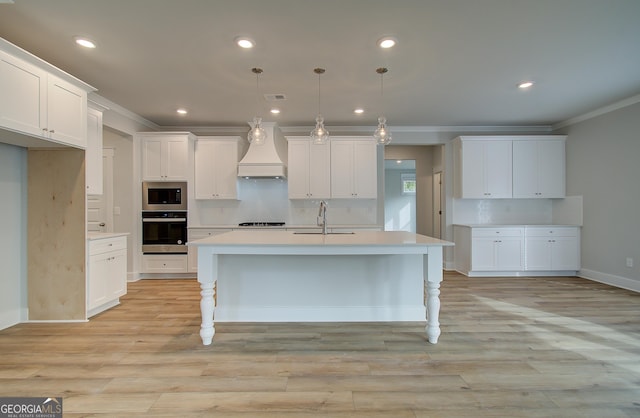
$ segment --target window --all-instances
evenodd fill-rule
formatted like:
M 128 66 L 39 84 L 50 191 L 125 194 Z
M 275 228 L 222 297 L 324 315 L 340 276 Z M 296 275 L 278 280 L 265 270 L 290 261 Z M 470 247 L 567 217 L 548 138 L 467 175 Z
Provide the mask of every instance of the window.
M 405 194 L 415 194 L 416 192 L 416 181 L 415 174 L 413 173 L 403 173 L 402 175 L 401 173 L 402 189 L 402 193 Z

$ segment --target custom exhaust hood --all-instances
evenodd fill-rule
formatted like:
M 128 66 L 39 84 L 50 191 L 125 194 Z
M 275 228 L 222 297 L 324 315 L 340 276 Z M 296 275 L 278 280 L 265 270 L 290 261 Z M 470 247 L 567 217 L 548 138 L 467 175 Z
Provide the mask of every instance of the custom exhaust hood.
M 263 122 L 262 126 L 268 134 L 264 144 L 259 145 L 255 144 L 250 144 L 249 148 L 245 155 L 238 164 L 238 176 L 252 178 L 286 178 L 287 172 L 287 167 L 285 162 L 287 161 L 287 146 L 285 138 L 280 130 L 274 122 Z

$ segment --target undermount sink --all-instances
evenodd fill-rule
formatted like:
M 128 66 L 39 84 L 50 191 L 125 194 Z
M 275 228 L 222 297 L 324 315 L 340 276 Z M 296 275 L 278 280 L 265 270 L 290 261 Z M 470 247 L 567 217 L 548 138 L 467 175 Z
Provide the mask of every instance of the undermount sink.
M 311 231 L 307 232 L 294 232 L 294 234 L 309 234 L 318 235 L 322 235 L 324 234 L 320 231 Z M 354 234 L 354 232 L 327 232 L 326 235 L 330 235 L 349 234 Z

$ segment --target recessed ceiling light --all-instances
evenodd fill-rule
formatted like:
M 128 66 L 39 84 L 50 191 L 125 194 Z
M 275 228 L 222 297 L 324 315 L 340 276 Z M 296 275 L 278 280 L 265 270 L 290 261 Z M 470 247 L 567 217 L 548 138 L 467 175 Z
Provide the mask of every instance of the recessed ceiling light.
M 96 46 L 95 42 L 87 38 L 81 37 L 75 37 L 74 39 L 76 43 L 77 44 L 83 47 L 91 49 L 96 48 Z
M 518 84 L 517 87 L 521 89 L 527 89 L 533 86 L 534 84 L 534 82 L 532 81 L 525 81 Z
M 255 46 L 255 42 L 251 39 L 246 37 L 236 37 L 235 40 L 234 40 L 236 44 L 242 48 L 247 49 L 253 48 Z
M 185 115 L 189 112 L 187 110 L 183 108 L 180 108 L 176 110 L 177 113 L 181 115 Z
M 354 113 L 357 114 L 362 114 L 364 113 L 364 109 L 362 108 L 356 108 L 355 110 L 354 108 Z
M 381 48 L 386 49 L 391 48 L 397 44 L 397 40 L 396 38 L 387 36 L 382 38 L 378 40 L 377 45 Z
M 274 114 L 278 114 L 280 113 L 280 109 L 274 108 L 273 107 L 270 111 L 270 113 Z

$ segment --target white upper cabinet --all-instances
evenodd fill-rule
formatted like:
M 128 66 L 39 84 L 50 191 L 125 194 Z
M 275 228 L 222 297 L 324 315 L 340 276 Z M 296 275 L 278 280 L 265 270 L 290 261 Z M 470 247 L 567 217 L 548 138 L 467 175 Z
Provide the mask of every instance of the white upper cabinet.
M 460 137 L 454 141 L 455 174 L 455 196 L 461 198 L 481 199 L 512 198 L 512 142 L 503 140 L 483 139 Z
M 565 197 L 565 142 L 564 137 L 556 137 L 556 138 L 513 141 L 513 198 L 560 198 Z
M 189 140 L 192 134 L 186 133 L 139 133 L 142 150 L 142 177 L 143 181 L 188 181 L 189 159 Z
M 287 138 L 288 142 L 288 195 L 289 199 L 327 199 L 331 197 L 331 146 L 330 142 L 321 145 L 313 144 L 308 137 L 303 137 L 299 138 Z
M 47 73 L 38 68 L 1 51 L 0 52 L 0 101 L 0 124 L 4 127 L 31 135 L 39 136 L 43 135 L 42 127 L 46 125 L 45 114 L 46 103 Z
M 16 132 L 80 148 L 86 147 L 87 123 L 87 85 L 78 86 L 23 60 L 4 52 L 0 50 L 0 119 L 0 126 Z
M 331 198 L 354 198 L 375 199 L 377 195 L 377 146 L 372 137 L 331 137 Z
M 237 177 L 240 137 L 198 137 L 195 143 L 195 199 L 237 199 Z

